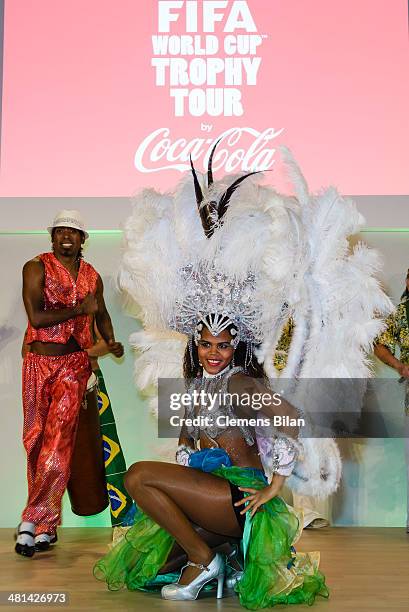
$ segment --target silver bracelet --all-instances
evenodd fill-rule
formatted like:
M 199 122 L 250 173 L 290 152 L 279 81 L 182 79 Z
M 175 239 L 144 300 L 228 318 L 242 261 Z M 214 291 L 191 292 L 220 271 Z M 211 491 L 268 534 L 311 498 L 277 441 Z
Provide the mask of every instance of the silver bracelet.
M 175 455 L 176 462 L 180 465 L 187 466 L 189 465 L 189 459 L 190 455 L 194 452 L 192 448 L 185 445 L 179 445 Z
M 296 463 L 298 454 L 296 446 L 288 437 L 276 437 L 273 447 L 273 459 L 272 466 L 273 472 L 286 477 L 291 475 Z

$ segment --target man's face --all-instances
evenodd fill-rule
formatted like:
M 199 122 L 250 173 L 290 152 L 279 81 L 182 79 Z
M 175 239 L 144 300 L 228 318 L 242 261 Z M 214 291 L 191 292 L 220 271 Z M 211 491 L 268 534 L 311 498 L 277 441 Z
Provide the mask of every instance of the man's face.
M 58 227 L 53 230 L 52 242 L 55 254 L 68 257 L 71 256 L 77 256 L 84 241 L 84 234 L 79 230 L 68 227 Z

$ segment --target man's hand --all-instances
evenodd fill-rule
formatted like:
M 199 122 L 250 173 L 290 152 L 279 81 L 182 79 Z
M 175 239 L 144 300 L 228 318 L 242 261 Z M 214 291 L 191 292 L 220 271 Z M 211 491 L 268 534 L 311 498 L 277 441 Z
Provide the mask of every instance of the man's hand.
M 401 363 L 397 368 L 397 371 L 401 377 L 409 379 L 409 365 L 406 365 Z
M 114 339 L 110 339 L 107 344 L 109 352 L 113 354 L 116 357 L 122 357 L 124 353 L 124 349 L 122 344 L 120 342 L 116 342 Z
M 79 306 L 79 315 L 89 315 L 96 314 L 98 310 L 98 303 L 95 296 L 91 293 L 86 295 L 86 296 Z

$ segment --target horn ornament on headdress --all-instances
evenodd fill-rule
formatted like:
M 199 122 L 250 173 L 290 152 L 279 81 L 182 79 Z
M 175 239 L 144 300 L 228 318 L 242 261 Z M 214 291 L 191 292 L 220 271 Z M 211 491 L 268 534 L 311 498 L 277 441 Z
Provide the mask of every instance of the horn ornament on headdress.
M 196 199 L 201 220 L 205 235 L 208 239 L 213 235 L 215 227 L 221 224 L 224 216 L 227 210 L 232 195 L 242 181 L 252 175 L 261 171 L 254 171 L 240 177 L 223 193 L 218 202 L 212 201 L 203 205 L 202 204 L 204 198 L 202 190 L 198 180 L 191 156 L 190 157 L 190 164 L 193 177 Z M 215 150 L 221 139 L 219 139 L 213 146 L 209 157 L 207 174 L 208 184 L 208 188 L 212 187 L 213 181 L 212 163 Z

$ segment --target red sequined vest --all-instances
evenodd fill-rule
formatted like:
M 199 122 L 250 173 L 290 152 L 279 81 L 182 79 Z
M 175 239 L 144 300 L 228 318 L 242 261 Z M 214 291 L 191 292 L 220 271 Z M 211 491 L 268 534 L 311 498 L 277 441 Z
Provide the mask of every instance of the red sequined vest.
M 55 310 L 75 307 L 77 303 L 83 300 L 88 293 L 95 293 L 98 275 L 94 268 L 88 263 L 81 259 L 76 282 L 68 271 L 58 260 L 53 253 L 44 253 L 39 256 L 44 266 L 45 275 L 44 290 L 44 310 Z M 48 327 L 35 329 L 28 321 L 26 340 L 28 344 L 35 341 L 59 343 L 66 344 L 72 335 L 82 349 L 89 348 L 93 343 L 90 326 L 91 322 L 89 315 L 81 315 Z

